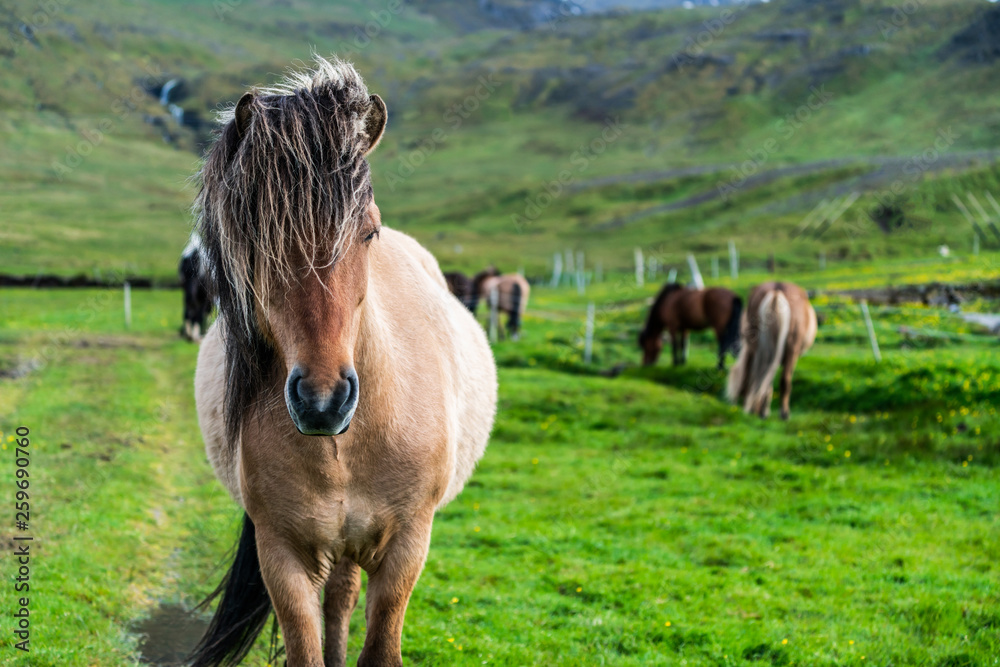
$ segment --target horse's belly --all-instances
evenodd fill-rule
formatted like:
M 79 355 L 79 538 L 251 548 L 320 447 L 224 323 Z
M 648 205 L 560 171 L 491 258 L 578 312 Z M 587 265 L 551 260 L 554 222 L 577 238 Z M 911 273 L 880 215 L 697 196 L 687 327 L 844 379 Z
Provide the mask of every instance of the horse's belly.
M 216 476 L 236 502 L 243 507 L 243 501 L 239 485 L 238 460 L 238 449 L 236 445 L 229 445 L 226 439 L 224 413 L 225 387 L 225 355 L 217 320 L 209 329 L 200 345 L 195 380 L 195 396 L 200 428 L 204 439 L 207 455 Z
M 463 306 L 453 299 L 454 305 L 451 315 L 458 336 L 461 340 L 458 345 L 453 382 L 456 389 L 456 402 L 453 421 L 451 450 L 453 455 L 451 480 L 438 507 L 442 507 L 459 494 L 485 451 L 493 424 L 496 411 L 497 395 L 497 377 L 494 359 L 483 329 Z

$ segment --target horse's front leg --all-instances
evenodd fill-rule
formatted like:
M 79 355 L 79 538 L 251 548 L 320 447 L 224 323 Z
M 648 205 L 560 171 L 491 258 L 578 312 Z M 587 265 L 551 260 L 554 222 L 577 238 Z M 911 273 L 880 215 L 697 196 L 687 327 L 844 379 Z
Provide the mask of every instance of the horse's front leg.
M 419 529 L 411 528 L 405 533 L 398 533 L 386 548 L 385 555 L 377 566 L 369 570 L 366 603 L 367 631 L 364 646 L 358 661 L 358 667 L 398 667 L 402 665 L 401 640 L 404 618 L 409 599 L 423 566 L 429 547 L 431 528 L 429 519 Z
M 321 633 L 322 629 L 319 593 L 326 576 L 315 568 L 305 564 L 296 550 L 284 539 L 258 527 L 257 541 L 261 572 L 275 611 L 281 630 L 289 667 L 324 667 Z
M 325 630 L 326 628 L 324 651 L 325 667 L 343 667 L 346 663 L 348 635 L 350 619 L 358 601 L 361 584 L 360 567 L 345 556 L 335 567 L 326 584 L 323 608 Z

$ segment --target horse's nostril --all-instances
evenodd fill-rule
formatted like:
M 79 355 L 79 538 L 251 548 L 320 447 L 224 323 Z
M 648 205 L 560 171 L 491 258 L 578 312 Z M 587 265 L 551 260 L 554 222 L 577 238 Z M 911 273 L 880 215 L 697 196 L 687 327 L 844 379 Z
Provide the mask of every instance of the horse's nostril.
M 289 396 L 293 401 L 303 403 L 308 402 L 304 392 L 305 388 L 302 382 L 303 375 L 298 367 L 295 367 L 290 374 L 288 380 L 288 392 Z
M 335 412 L 341 411 L 349 406 L 357 395 L 357 377 L 352 368 L 351 370 L 343 374 L 340 382 L 338 382 L 333 391 L 330 398 L 328 409 Z

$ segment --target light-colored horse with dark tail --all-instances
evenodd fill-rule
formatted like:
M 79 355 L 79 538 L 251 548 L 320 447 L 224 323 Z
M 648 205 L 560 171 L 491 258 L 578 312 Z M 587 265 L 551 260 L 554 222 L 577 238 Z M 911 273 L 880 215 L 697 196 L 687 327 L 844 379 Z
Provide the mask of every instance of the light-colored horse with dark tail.
M 511 340 L 519 340 L 521 326 L 530 295 L 530 285 L 525 277 L 518 274 L 500 274 L 494 266 L 476 274 L 472 279 L 472 300 L 470 308 L 475 315 L 479 301 L 484 301 L 491 312 L 495 306 L 498 313 L 508 314 L 507 332 Z
M 787 420 L 790 415 L 790 402 L 793 374 L 798 360 L 814 343 L 818 328 L 817 316 L 804 289 L 789 282 L 767 282 L 752 289 L 741 323 L 742 348 L 739 356 L 728 377 L 727 394 L 730 401 L 743 405 L 744 411 L 765 418 L 769 416 L 773 392 L 773 380 L 779 366 L 783 367 L 780 383 L 781 418 Z
M 368 572 L 366 636 L 358 665 L 400 665 L 404 613 L 428 552 L 434 513 L 459 493 L 485 449 L 494 418 L 497 394 L 496 370 L 484 332 L 466 308 L 449 294 L 435 259 L 412 238 L 383 226 L 373 196 L 367 154 L 376 147 L 387 121 L 386 107 L 349 64 L 317 58 L 314 70 L 291 76 L 279 87 L 247 93 L 223 119 L 225 124 L 203 167 L 197 209 L 205 253 L 218 294 L 220 317 L 202 341 L 195 384 L 198 413 L 209 457 L 219 479 L 246 514 L 234 564 L 215 595 L 219 600 L 211 626 L 192 656 L 194 666 L 234 664 L 246 656 L 273 608 L 282 632 L 288 666 L 327 667 L 345 664 L 349 621 L 359 596 L 361 568 Z

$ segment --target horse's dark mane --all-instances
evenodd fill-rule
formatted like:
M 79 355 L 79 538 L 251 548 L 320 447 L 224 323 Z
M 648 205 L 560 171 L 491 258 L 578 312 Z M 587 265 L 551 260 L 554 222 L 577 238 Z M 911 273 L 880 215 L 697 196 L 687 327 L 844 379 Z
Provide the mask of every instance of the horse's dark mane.
M 477 295 L 484 280 L 491 277 L 496 277 L 501 275 L 499 270 L 495 266 L 491 266 L 473 275 L 472 282 L 473 290 Z
M 660 307 L 665 299 L 676 290 L 684 288 L 681 284 L 675 282 L 669 283 L 663 286 L 655 298 L 648 315 L 645 327 L 641 333 L 642 336 L 654 331 L 652 330 L 659 325 L 662 330 L 662 324 L 659 313 Z
M 482 283 L 488 278 L 493 277 L 497 277 L 501 275 L 500 271 L 494 266 L 490 266 L 474 275 L 471 280 L 471 293 L 468 305 L 469 309 L 475 314 L 477 310 L 479 301 L 481 294 Z
M 313 273 L 331 265 L 349 246 L 363 222 L 372 194 L 369 166 L 364 155 L 376 138 L 367 136 L 365 119 L 375 106 L 360 76 L 350 64 L 317 58 L 314 70 L 289 75 L 282 84 L 244 97 L 239 106 L 240 119 L 234 107 L 222 113 L 220 119 L 224 124 L 200 171 L 201 189 L 195 203 L 197 224 L 218 299 L 226 360 L 225 424 L 230 444 L 238 441 L 242 420 L 263 390 L 278 362 L 278 354 L 259 327 L 257 313 L 274 283 L 302 278 L 290 261 L 294 254 L 306 258 Z

